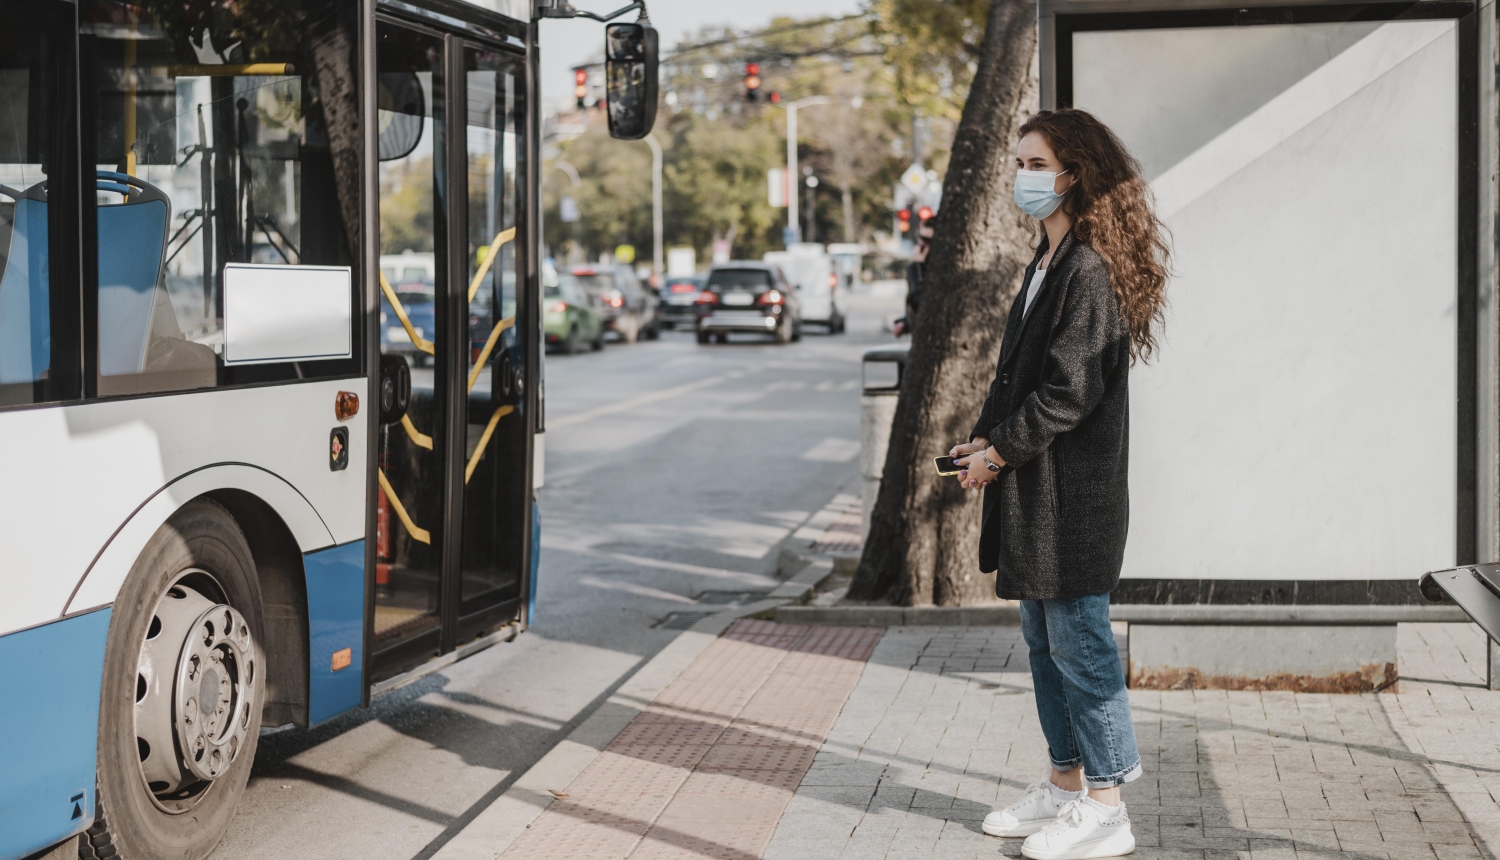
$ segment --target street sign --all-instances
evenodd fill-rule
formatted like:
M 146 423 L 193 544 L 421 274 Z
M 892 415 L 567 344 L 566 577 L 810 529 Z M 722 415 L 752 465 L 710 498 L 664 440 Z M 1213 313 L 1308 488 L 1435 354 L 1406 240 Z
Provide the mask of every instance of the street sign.
M 768 205 L 774 208 L 781 208 L 787 206 L 786 172 L 784 168 L 772 168 L 767 170 L 767 177 Z
M 793 227 L 786 227 L 782 230 L 784 247 L 789 248 L 800 241 L 801 236 L 800 229 Z
M 927 171 L 920 164 L 913 164 L 901 175 L 900 183 L 914 195 L 920 194 L 929 182 Z

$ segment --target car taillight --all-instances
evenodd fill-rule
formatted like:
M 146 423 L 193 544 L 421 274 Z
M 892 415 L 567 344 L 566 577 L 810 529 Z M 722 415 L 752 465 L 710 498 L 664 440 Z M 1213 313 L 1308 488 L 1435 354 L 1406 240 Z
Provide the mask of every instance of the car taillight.
M 758 299 L 758 303 L 764 305 L 775 305 L 784 304 L 785 298 L 783 294 L 777 290 L 773 289 L 760 295 Z
M 624 303 L 623 297 L 619 296 L 614 296 L 608 299 L 608 303 L 611 307 L 618 308 L 622 307 Z
M 547 311 L 554 313 L 562 313 L 566 311 L 568 307 L 567 301 L 558 301 L 549 307 Z
M 671 284 L 670 291 L 674 293 L 688 293 L 693 292 L 697 289 L 695 286 L 689 283 L 680 283 L 676 284 Z
M 838 284 L 838 277 L 836 273 L 830 273 L 829 278 L 829 283 L 830 291 L 835 292 Z
M 719 303 L 719 296 L 713 292 L 705 291 L 699 295 L 694 304 L 712 305 Z

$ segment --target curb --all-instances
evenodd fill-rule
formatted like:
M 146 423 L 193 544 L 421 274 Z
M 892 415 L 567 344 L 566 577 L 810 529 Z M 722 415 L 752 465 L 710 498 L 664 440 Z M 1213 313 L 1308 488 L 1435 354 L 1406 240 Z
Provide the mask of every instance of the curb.
M 1417 622 L 1434 623 L 1462 623 L 1470 620 L 1460 607 L 1439 605 L 1363 606 L 1320 605 L 1153 605 L 1125 604 L 1110 606 L 1110 620 L 1141 624 L 1343 625 L 1382 625 Z M 1020 611 L 1017 605 L 965 607 L 827 606 L 779 606 L 775 612 L 775 621 L 785 623 L 845 626 L 986 626 L 1019 625 Z
M 650 659 L 609 698 L 432 856 L 431 860 L 492 860 L 509 848 L 554 801 L 552 790 L 562 791 L 592 761 L 735 620 L 780 608 L 788 601 L 800 600 L 833 569 L 832 559 L 813 559 L 788 551 L 777 560 L 786 570 L 799 563 L 802 569 L 758 601 L 747 605 L 727 608 L 697 622 Z

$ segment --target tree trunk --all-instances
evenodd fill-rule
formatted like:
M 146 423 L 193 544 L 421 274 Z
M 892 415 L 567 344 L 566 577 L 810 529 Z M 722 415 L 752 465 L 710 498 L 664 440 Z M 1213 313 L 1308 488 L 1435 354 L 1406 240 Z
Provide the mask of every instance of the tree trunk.
M 954 139 L 930 260 L 926 266 L 911 349 L 894 418 L 888 454 L 861 561 L 848 594 L 855 599 L 885 599 L 901 605 L 966 605 L 994 600 L 993 577 L 979 573 L 977 554 L 981 509 L 980 493 L 961 489 L 955 479 L 936 477 L 931 460 L 966 439 L 991 384 L 1004 323 L 1033 249 L 1032 231 L 1012 202 L 1013 158 L 1019 125 L 1037 106 L 1035 4 L 1026 0 L 992 0 L 976 73 Z

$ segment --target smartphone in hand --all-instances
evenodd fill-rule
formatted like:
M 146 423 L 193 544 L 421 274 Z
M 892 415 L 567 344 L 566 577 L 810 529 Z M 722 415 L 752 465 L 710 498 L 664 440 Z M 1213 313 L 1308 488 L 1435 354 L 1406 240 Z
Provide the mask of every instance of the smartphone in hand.
M 959 474 L 965 467 L 961 466 L 956 463 L 956 459 L 962 459 L 949 456 L 938 456 L 934 460 L 938 476 L 954 476 Z

